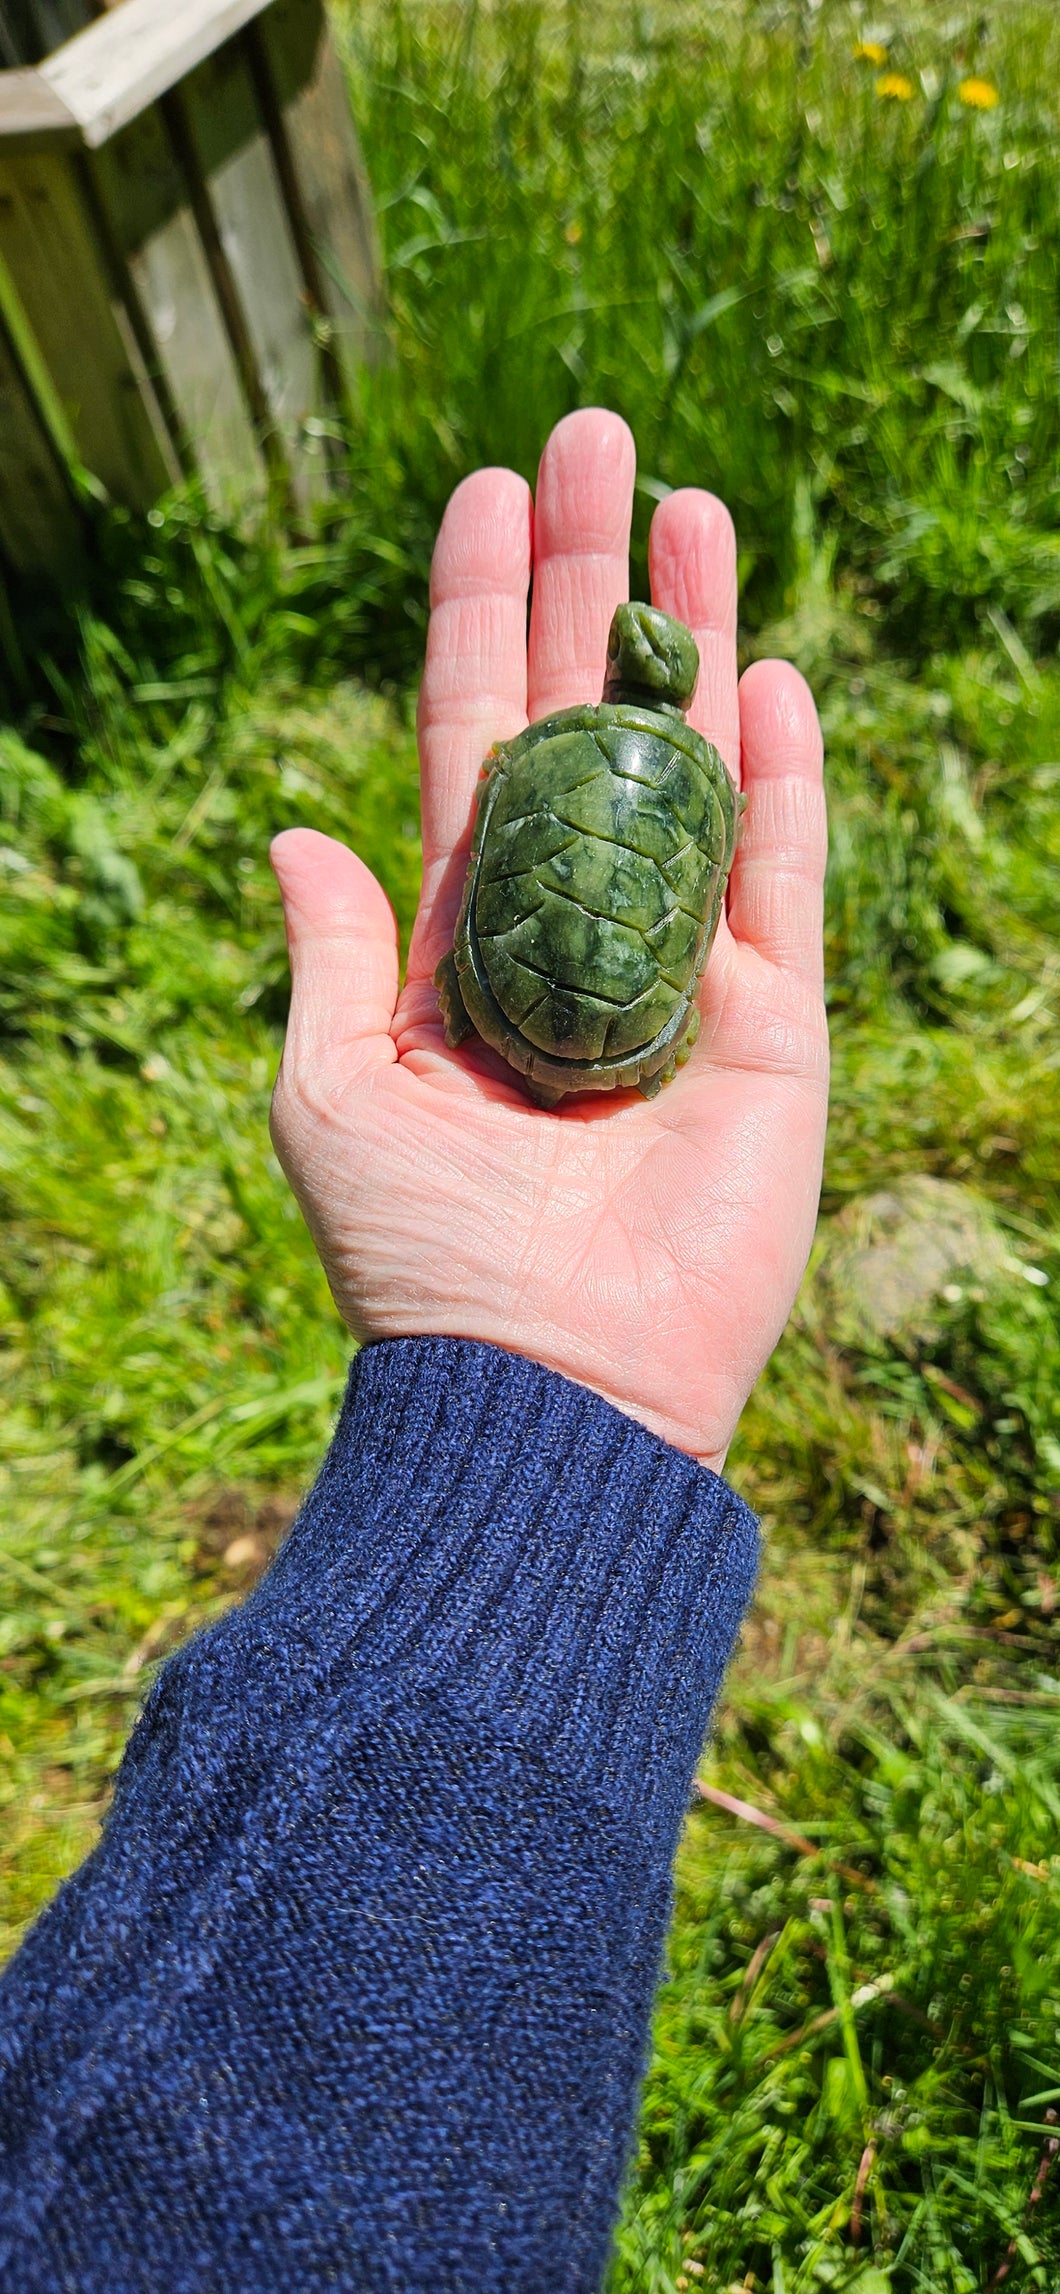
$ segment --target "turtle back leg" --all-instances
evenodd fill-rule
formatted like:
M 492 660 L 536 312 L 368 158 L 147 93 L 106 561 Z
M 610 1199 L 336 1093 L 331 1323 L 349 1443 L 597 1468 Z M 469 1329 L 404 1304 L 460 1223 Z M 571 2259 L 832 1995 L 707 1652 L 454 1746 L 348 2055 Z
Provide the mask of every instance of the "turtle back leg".
M 673 1080 L 677 1070 L 687 1063 L 700 1031 L 701 1017 L 697 1006 L 692 1007 L 687 1030 L 662 1069 L 649 1076 L 639 1079 L 637 1087 L 647 1100 L 657 1096 L 663 1086 Z
M 563 1091 L 551 1088 L 537 1081 L 530 1075 L 524 1075 L 523 1079 L 525 1087 L 531 1099 L 536 1106 L 547 1111 L 555 1109 L 567 1094 Z
M 466 1010 L 460 986 L 454 952 L 451 952 L 439 962 L 434 976 L 444 1025 L 446 1043 L 451 1048 L 456 1048 L 474 1033 L 473 1024 Z

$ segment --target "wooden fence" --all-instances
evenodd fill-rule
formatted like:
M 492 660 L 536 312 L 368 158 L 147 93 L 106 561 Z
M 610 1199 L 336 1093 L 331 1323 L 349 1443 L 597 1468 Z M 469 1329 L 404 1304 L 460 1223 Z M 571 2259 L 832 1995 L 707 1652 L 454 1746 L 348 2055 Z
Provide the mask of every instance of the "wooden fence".
M 198 474 L 217 505 L 231 511 L 268 493 L 287 514 L 328 486 L 336 425 L 363 364 L 379 353 L 383 318 L 371 212 L 341 65 L 319 0 L 121 0 L 78 31 L 92 0 L 0 0 L 0 54 L 13 60 L 0 73 L 0 551 L 12 569 L 59 572 L 84 536 L 85 506 L 96 493 L 142 510 L 183 475 Z M 43 55 L 53 31 L 74 35 Z

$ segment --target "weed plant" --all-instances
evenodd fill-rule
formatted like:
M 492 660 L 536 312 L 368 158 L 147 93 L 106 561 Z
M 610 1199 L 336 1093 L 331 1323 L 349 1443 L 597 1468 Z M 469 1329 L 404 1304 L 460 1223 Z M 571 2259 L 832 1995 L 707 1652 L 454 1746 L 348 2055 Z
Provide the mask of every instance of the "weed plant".
M 308 539 L 227 529 L 190 489 L 140 523 L 111 515 L 92 567 L 62 601 L 24 598 L 0 625 L 9 695 L 0 746 L 0 1732 L 7 1943 L 94 1839 L 111 1775 L 153 1664 L 258 1570 L 320 1458 L 350 1350 L 267 1146 L 266 1113 L 286 1002 L 282 933 L 264 855 L 270 833 L 299 819 L 351 839 L 385 881 L 407 932 L 420 866 L 409 696 L 422 642 L 431 533 L 452 483 L 481 460 L 532 469 L 549 423 L 577 403 L 617 405 L 640 444 L 635 585 L 653 501 L 672 483 L 708 483 L 730 500 L 739 523 L 744 651 L 790 653 L 814 682 L 827 731 L 833 826 L 826 929 L 836 1075 L 819 1251 L 792 1324 L 747 1413 L 730 1468 L 766 1525 L 766 1571 L 682 1848 L 670 1956 L 611 2292 L 951 2294 L 1060 2284 L 1060 2178 L 1049 2114 L 1060 2108 L 1060 1670 L 1056 1634 L 1060 1480 L 1060 1038 L 1057 1027 L 1060 704 L 1056 307 L 1059 28 L 1044 4 L 912 10 L 882 28 L 841 6 L 420 5 L 351 13 L 346 42 L 388 275 L 391 362 L 366 380 L 343 441 L 349 488 Z M 1003 1250 L 988 1279 L 947 1284 L 929 1330 L 840 1343 L 825 1278 L 844 1206 L 912 1173 L 959 1183 L 990 1203 Z

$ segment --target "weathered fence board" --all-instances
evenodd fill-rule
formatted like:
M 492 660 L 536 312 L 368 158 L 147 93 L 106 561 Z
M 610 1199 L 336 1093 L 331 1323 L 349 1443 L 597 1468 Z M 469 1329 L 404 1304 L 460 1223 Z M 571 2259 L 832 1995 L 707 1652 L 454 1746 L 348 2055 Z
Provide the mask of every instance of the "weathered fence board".
M 105 263 L 94 238 L 68 155 L 43 152 L 24 155 L 17 163 L 0 156 L 0 244 L 33 333 L 70 420 L 84 464 L 116 498 L 139 507 L 148 505 L 171 479 L 145 399 L 130 366 L 128 348 L 117 323 Z
M 265 472 L 184 180 L 158 107 L 151 107 L 96 154 L 93 163 L 102 206 L 144 313 L 160 375 L 171 402 L 175 450 L 184 466 L 198 469 L 216 502 L 226 510 L 255 500 L 264 492 Z
M 201 180 L 207 182 L 221 243 L 246 324 L 248 362 L 254 369 L 247 396 L 262 409 L 259 419 L 281 445 L 289 470 L 303 458 L 305 421 L 321 410 L 322 398 L 320 365 L 307 321 L 304 284 L 266 129 L 262 122 L 242 42 L 237 39 L 201 65 L 186 79 L 174 100 L 183 107 Z
M 353 387 L 381 323 L 380 267 L 370 198 L 355 139 L 349 134 L 349 101 L 339 58 L 332 42 L 324 36 L 322 0 L 280 0 L 252 25 L 245 38 L 263 51 L 298 187 L 311 261 L 302 261 L 315 302 L 330 319 L 348 384 Z
M 0 328 L 0 548 L 11 564 L 34 572 L 69 564 L 81 545 L 80 525 L 65 473 L 28 390 L 5 332 Z
M 269 0 L 164 0 L 123 0 L 121 4 L 55 52 L 40 67 L 42 77 L 78 121 L 86 147 L 96 148 L 178 83 L 264 9 Z
M 7 157 L 24 149 L 37 150 L 45 139 L 52 149 L 65 145 L 76 148 L 80 141 L 80 131 L 62 101 L 34 69 L 0 70 L 0 143 Z
M 58 474 L 83 469 L 116 499 L 142 508 L 182 471 L 196 471 L 225 510 L 259 499 L 266 485 L 280 510 L 292 511 L 330 483 L 330 420 L 381 343 L 381 297 L 373 221 L 343 75 L 319 0 L 61 0 L 73 12 L 110 7 L 33 70 L 26 67 L 50 0 L 17 0 L 30 29 L 16 46 L 15 0 L 0 0 L 0 30 L 19 61 L 0 75 L 0 244 L 26 324 L 13 335 L 0 306 L 6 391 L 13 406 L 16 384 L 45 445 L 32 467 L 46 474 L 55 429 L 41 403 L 41 373 L 74 443 Z M 49 478 L 25 477 L 39 500 L 0 505 L 0 550 L 13 565 L 38 564 L 47 552 Z M 0 461 L 0 488 L 16 494 L 32 459 L 27 451 Z

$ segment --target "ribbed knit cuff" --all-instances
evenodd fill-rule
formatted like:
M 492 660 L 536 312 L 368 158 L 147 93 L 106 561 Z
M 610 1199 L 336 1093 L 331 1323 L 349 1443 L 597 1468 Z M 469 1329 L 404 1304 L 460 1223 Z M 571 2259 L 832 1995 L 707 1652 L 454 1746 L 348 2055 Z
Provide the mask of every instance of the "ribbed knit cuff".
M 287 1666 L 299 1642 L 317 1678 L 322 1664 L 385 1673 L 404 1700 L 436 1695 L 481 1713 L 483 1722 L 593 1786 L 611 1805 L 644 1807 L 651 1779 L 693 1764 L 754 1583 L 758 1533 L 753 1515 L 723 1481 L 594 1394 L 534 1362 L 481 1343 L 421 1337 L 371 1345 L 357 1357 L 328 1460 L 287 1545 L 252 1605 L 260 1622 L 280 1604 Z

